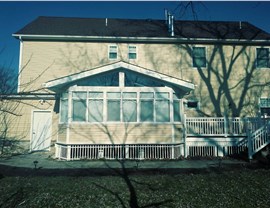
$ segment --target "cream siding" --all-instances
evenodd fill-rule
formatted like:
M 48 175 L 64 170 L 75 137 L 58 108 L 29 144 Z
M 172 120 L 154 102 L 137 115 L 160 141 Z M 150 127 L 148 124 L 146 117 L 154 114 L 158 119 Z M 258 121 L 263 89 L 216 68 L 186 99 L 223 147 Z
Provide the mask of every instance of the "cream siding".
M 213 105 L 209 99 L 209 91 L 204 80 L 201 77 L 197 69 L 192 67 L 192 56 L 190 49 L 194 46 L 201 46 L 206 47 L 207 63 L 207 67 L 201 70 L 209 78 L 209 66 L 213 70 L 211 77 L 208 81 L 214 90 L 215 97 L 217 96 L 219 83 L 214 73 L 218 74 L 221 79 L 225 78 L 233 59 L 242 49 L 243 51 L 233 63 L 232 70 L 227 78 L 228 83 L 233 98 L 237 104 L 244 86 L 239 81 L 247 77 L 249 72 L 254 69 L 256 57 L 256 50 L 257 46 L 251 46 L 239 45 L 235 46 L 229 45 L 218 45 L 202 44 L 196 45 L 174 44 L 136 43 L 138 58 L 135 60 L 128 59 L 128 43 L 117 43 L 118 49 L 118 60 L 109 60 L 108 55 L 108 46 L 114 43 L 76 42 L 29 41 L 24 41 L 24 45 L 22 55 L 22 62 L 23 72 L 21 76 L 21 87 L 22 91 L 31 91 L 37 89 L 41 89 L 43 83 L 48 81 L 79 72 L 119 61 L 124 61 L 178 78 L 192 81 L 197 87 L 188 98 L 197 98 L 201 103 L 201 110 L 206 114 L 211 115 L 215 114 Z M 254 109 L 260 95 L 268 96 L 269 89 L 269 85 L 263 88 L 259 87 L 249 91 L 244 105 L 252 104 Z M 255 69 L 252 75 L 252 85 L 266 83 L 270 78 L 269 69 Z M 224 105 L 223 112 L 228 104 L 225 100 L 222 94 L 220 103 Z M 243 114 L 247 114 L 249 110 L 245 108 Z M 250 113 L 255 114 L 257 109 Z
M 21 141 L 30 141 L 31 136 L 32 114 L 33 110 L 51 110 L 53 115 L 52 124 L 52 141 L 56 141 L 57 137 L 58 129 L 58 116 L 59 115 L 54 112 L 53 113 L 54 105 L 54 101 L 46 101 L 42 104 L 37 100 L 6 100 L 5 103 L 6 104 L 10 106 L 8 107 L 13 109 L 12 114 L 8 113 L 5 114 L 5 116 L 3 112 L 0 117 L 2 125 L 0 131 L 3 132 L 3 130 L 7 130 L 7 139 L 15 139 Z M 4 123 L 8 124 L 7 125 L 7 129 L 5 124 Z
M 70 144 L 151 144 L 178 143 L 183 142 L 182 126 L 178 125 L 175 135 L 174 136 L 173 125 L 171 124 L 148 124 L 144 123 L 138 124 L 127 124 L 123 123 L 119 124 L 79 124 L 73 123 L 69 125 L 69 143 Z M 59 135 L 59 138 L 63 138 L 67 135 L 66 133 L 67 129 L 61 131 L 61 135 Z M 175 140 L 172 138 L 176 138 Z

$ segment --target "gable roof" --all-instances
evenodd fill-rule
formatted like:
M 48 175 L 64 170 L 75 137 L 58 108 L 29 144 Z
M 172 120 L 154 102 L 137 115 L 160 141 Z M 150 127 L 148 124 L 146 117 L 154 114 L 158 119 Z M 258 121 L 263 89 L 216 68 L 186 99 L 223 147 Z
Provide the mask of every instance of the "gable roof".
M 172 38 L 185 39 L 207 39 L 224 40 L 228 39 L 243 40 L 270 40 L 270 34 L 262 30 L 247 22 L 211 21 L 188 21 L 174 20 L 174 30 L 175 35 L 171 38 L 164 20 L 142 19 L 128 19 L 94 18 L 82 18 L 60 17 L 46 17 L 42 16 L 29 23 L 25 27 L 13 34 L 16 37 L 28 37 L 28 38 L 63 37 L 112 37 L 138 38 L 142 37 L 147 38 L 167 38 L 174 39 Z
M 77 81 L 90 77 L 101 74 L 106 72 L 110 72 L 115 70 L 122 69 L 129 71 L 135 72 L 142 75 L 158 80 L 169 85 L 174 86 L 181 90 L 185 92 L 188 92 L 194 89 L 194 85 L 190 82 L 172 77 L 152 70 L 148 69 L 122 61 L 120 61 L 115 63 L 98 67 L 93 69 L 74 74 L 57 79 L 47 82 L 43 84 L 44 87 L 52 90 L 55 91 L 63 86 L 68 85 Z

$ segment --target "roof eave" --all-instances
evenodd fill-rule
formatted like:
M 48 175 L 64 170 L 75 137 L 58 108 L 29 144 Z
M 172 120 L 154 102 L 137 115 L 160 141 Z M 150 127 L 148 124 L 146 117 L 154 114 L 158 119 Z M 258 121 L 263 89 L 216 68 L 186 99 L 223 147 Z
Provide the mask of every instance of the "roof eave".
M 171 43 L 179 43 L 183 42 L 185 43 L 189 42 L 206 43 L 227 43 L 225 44 L 234 43 L 243 44 L 247 43 L 252 44 L 270 44 L 270 39 L 255 40 L 243 39 L 222 39 L 200 38 L 194 38 L 172 37 L 128 37 L 106 36 L 84 36 L 62 35 L 42 35 L 20 34 L 12 34 L 13 37 L 24 40 L 57 40 L 66 41 L 70 40 L 77 41 L 110 41 L 131 42 L 150 42 Z

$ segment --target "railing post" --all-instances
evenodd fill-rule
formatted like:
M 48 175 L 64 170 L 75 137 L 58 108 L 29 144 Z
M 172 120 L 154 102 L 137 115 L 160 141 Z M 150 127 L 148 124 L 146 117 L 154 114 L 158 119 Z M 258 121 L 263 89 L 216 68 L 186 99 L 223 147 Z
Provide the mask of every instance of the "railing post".
M 125 149 L 125 159 L 129 159 L 129 145 L 125 145 L 124 147 Z
M 247 133 L 248 147 L 248 159 L 251 160 L 252 160 L 253 156 L 252 158 L 253 154 L 253 146 L 251 130 L 248 128 L 247 129 Z
M 186 159 L 187 155 L 187 146 L 186 141 L 187 135 L 187 131 L 186 127 L 187 129 L 186 120 L 186 114 L 184 114 L 183 117 L 183 127 L 184 125 L 183 133 L 184 147 L 184 156 Z
M 59 152 L 60 154 L 58 144 L 55 144 L 55 158 L 59 158 L 58 159 L 60 158 L 60 155 Z
M 225 135 L 223 136 L 227 137 L 228 135 L 228 120 L 226 114 L 224 117 L 224 133 Z
M 66 158 L 68 161 L 71 160 L 71 146 L 69 144 L 67 147 L 67 158 Z

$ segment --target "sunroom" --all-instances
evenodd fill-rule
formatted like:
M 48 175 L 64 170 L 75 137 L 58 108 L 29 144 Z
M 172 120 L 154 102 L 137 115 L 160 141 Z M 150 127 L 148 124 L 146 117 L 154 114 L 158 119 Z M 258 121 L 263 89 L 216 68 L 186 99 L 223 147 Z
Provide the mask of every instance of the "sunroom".
M 56 157 L 63 159 L 97 159 L 101 158 L 112 159 L 170 159 L 179 157 L 184 154 L 184 148 L 183 123 L 184 115 L 182 98 L 195 87 L 192 83 L 134 65 L 124 62 L 119 62 L 112 64 L 75 74 L 45 83 L 45 87 L 56 92 L 60 97 L 60 103 L 58 131 L 58 137 L 56 145 Z

